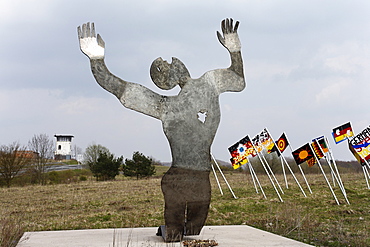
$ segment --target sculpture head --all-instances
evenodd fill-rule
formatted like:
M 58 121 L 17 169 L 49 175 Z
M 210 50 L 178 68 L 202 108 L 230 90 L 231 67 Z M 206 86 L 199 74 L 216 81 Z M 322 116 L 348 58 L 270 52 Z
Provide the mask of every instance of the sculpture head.
M 166 61 L 160 57 L 153 61 L 150 70 L 150 75 L 154 83 L 160 88 L 164 90 L 169 90 L 173 88 L 178 84 L 182 88 L 190 77 L 190 74 L 185 65 L 178 59 L 173 57 L 170 64 Z

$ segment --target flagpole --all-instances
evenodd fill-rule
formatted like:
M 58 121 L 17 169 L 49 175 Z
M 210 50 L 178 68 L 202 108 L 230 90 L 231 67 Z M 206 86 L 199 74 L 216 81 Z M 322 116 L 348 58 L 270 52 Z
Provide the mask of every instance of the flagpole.
M 212 162 L 211 164 L 212 170 L 214 175 L 219 189 L 222 196 L 223 196 L 223 192 L 218 179 L 216 172 L 214 168 L 214 166 Z
M 336 170 L 335 172 L 337 176 L 337 179 L 340 181 L 337 181 L 342 190 L 342 193 L 343 191 L 345 197 L 347 197 L 347 196 L 344 185 L 341 179 L 338 168 L 337 167 L 336 163 L 334 159 L 331 159 L 330 162 L 332 165 Z
M 273 181 L 262 160 L 258 151 L 253 143 L 253 141 L 251 141 L 251 145 L 252 143 L 253 148 L 257 154 L 258 157 L 265 171 L 269 178 L 271 183 L 273 186 L 273 187 L 275 190 L 281 202 L 283 202 L 283 201 Z
M 301 173 L 308 188 L 311 194 L 313 194 L 313 193 L 308 182 L 304 173 L 302 169 L 301 165 L 298 165 L 299 169 Z
M 315 139 L 313 140 L 320 149 L 321 151 L 324 155 L 326 161 L 330 169 L 333 179 L 333 183 L 335 183 L 335 179 L 336 180 L 341 191 L 347 203 L 350 204 L 347 197 L 343 184 L 339 178 L 338 179 L 339 173 L 337 169 L 337 172 L 338 174 L 333 170 L 332 165 L 333 165 L 334 167 L 334 163 L 332 164 L 331 161 L 328 161 L 325 154 L 321 149 L 321 148 L 320 144 L 319 144 L 317 139 Z M 316 154 L 315 152 L 316 159 L 319 160 Z M 329 148 L 329 152 L 330 151 L 330 147 L 328 144 Z M 331 160 L 333 160 L 332 158 Z M 330 155 L 330 152 L 329 153 Z
M 304 191 L 299 182 L 294 174 L 294 173 L 291 169 L 291 168 L 283 155 L 280 151 L 280 150 L 277 146 L 277 150 L 279 153 L 282 161 L 283 159 L 285 163 L 293 177 L 297 184 L 301 190 L 304 196 L 307 197 Z M 266 127 L 266 129 L 270 137 L 273 139 L 272 135 L 271 135 L 267 129 Z M 289 144 L 290 149 L 291 148 L 290 146 L 290 142 L 289 142 L 287 137 L 285 134 L 285 137 L 287 140 Z M 286 183 L 287 188 L 288 186 L 287 181 L 285 176 Z M 285 171 L 284 174 L 285 175 Z M 275 143 L 274 144 L 275 146 Z
M 284 156 L 281 154 L 282 159 L 284 160 L 293 177 L 298 185 L 304 196 L 305 197 L 307 197 L 304 191 L 296 177 L 291 169 Z M 311 193 L 312 193 L 312 192 L 310 189 Z M 280 150 L 279 151 L 280 153 Z
M 370 166 L 367 160 L 364 159 L 366 166 L 367 164 L 368 169 L 370 169 Z
M 284 192 L 281 187 L 276 177 L 269 164 L 264 156 L 265 155 L 261 155 L 263 159 L 264 160 L 267 167 L 275 181 L 279 188 L 282 193 L 283 195 L 284 193 Z M 274 142 L 267 128 L 263 129 L 266 131 L 269 136 L 269 138 L 270 138 L 272 142 Z
M 368 175 L 366 171 L 367 168 L 364 166 L 362 166 L 363 171 L 365 178 L 368 189 L 370 189 L 369 183 L 368 180 L 368 176 L 367 178 Z
M 235 199 L 237 199 L 237 198 L 234 193 L 227 180 L 219 166 L 216 160 L 213 155 L 212 153 L 211 156 L 217 167 L 223 178 L 232 194 Z
M 263 195 L 266 200 L 267 198 L 261 185 L 255 172 L 251 163 L 247 162 L 250 164 L 250 168 L 254 175 L 258 184 Z
M 369 173 L 367 169 L 369 169 L 365 166 L 368 165 L 369 167 L 369 162 L 368 164 L 367 160 L 364 159 L 364 161 L 366 165 L 362 166 L 363 168 L 363 170 L 365 177 L 368 187 L 369 190 L 370 188 L 369 183 L 367 178 L 369 178 L 370 180 L 370 177 Z
M 318 159 L 316 157 L 316 160 L 318 163 L 320 169 L 323 174 L 324 177 L 334 197 L 336 202 L 337 202 L 338 205 L 340 205 L 338 200 L 337 199 L 337 198 L 328 180 L 322 167 Z
M 308 182 L 304 173 L 300 165 L 298 163 L 298 166 L 302 176 L 303 176 L 305 182 L 311 194 L 313 193 Z M 289 144 L 289 147 L 291 151 L 292 154 L 293 150 L 290 144 L 290 142 L 286 134 L 285 136 Z
M 312 149 L 310 144 L 309 146 L 312 152 L 313 153 L 317 163 L 318 163 L 318 165 L 327 183 L 334 198 L 338 205 L 340 205 L 338 200 L 330 184 L 330 182 L 329 182 L 325 173 L 317 156 L 315 152 Z
M 281 187 L 275 175 L 274 174 L 274 173 L 269 165 L 267 161 L 263 155 L 261 155 L 267 167 L 275 181 L 279 188 L 283 195 L 284 193 L 284 192 Z
M 335 179 L 337 182 L 340 189 L 341 190 L 344 197 L 347 203 L 350 205 L 350 204 L 347 197 L 345 190 L 342 184 L 340 183 L 338 178 L 336 174 L 333 170 L 333 169 L 328 161 L 326 160 L 331 171 L 332 177 L 333 175 L 333 180 Z
M 367 167 L 365 165 L 366 171 L 370 180 L 370 176 L 368 170 L 370 170 L 370 167 L 367 161 L 366 161 L 366 163 L 369 167 Z M 369 169 L 367 170 L 367 169 Z
M 330 158 L 333 162 L 334 166 L 336 170 L 336 172 L 338 176 L 340 182 L 344 190 L 344 185 L 339 172 L 337 165 L 335 161 L 335 160 L 331 147 L 329 143 L 326 139 L 326 137 L 323 138 L 325 138 L 324 140 L 328 146 L 329 150 L 329 154 Z M 346 194 L 345 190 L 344 191 Z
M 370 180 L 370 176 L 369 172 L 365 166 L 365 172 L 367 175 Z M 369 188 L 370 190 L 370 187 Z
M 337 175 L 333 170 L 332 166 L 330 165 L 331 161 L 330 163 L 325 157 L 326 162 L 327 162 L 332 174 L 334 180 L 335 179 L 337 182 L 339 187 L 342 192 L 344 197 L 345 197 L 347 203 L 350 204 L 348 200 L 346 192 L 344 187 L 343 184 L 341 184 L 339 179 Z
M 331 174 L 333 182 L 333 187 L 336 187 L 335 178 L 332 170 L 331 173 Z M 329 164 L 329 163 L 328 162 L 328 164 Z
M 257 195 L 259 193 L 258 190 L 256 183 L 255 178 L 252 172 L 251 164 L 249 162 L 248 160 L 248 166 L 252 179 Z
M 286 175 L 285 168 L 282 157 L 280 157 L 281 165 L 282 165 L 282 169 L 284 177 L 285 184 L 287 189 L 288 189 L 288 183 Z

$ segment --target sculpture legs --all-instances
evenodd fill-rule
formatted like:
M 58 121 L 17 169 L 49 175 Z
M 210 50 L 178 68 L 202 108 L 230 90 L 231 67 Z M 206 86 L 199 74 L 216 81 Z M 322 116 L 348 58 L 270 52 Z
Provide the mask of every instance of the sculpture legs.
M 188 202 L 187 205 L 186 217 L 185 230 L 186 231 L 184 235 L 199 235 L 202 228 L 203 227 L 207 217 L 209 208 L 209 201 L 205 201 L 203 202 Z
M 165 210 L 164 214 L 165 220 L 165 232 L 163 236 L 166 242 L 174 242 L 182 240 L 183 235 L 198 235 L 203 227 L 207 217 L 211 196 L 211 189 L 208 171 L 199 171 L 173 167 L 171 167 L 162 179 L 162 190 L 165 200 Z

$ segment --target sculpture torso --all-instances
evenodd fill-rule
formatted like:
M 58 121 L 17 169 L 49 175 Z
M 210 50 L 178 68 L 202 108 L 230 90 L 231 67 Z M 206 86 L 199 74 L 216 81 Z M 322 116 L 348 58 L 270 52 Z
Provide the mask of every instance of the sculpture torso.
M 172 166 L 196 170 L 210 171 L 211 166 L 210 148 L 217 130 L 220 120 L 219 94 L 213 81 L 208 78 L 208 72 L 198 79 L 189 79 L 181 90 L 177 96 L 164 97 L 161 120 L 163 125 L 163 129 L 171 147 L 173 162 Z M 204 114 L 202 118 L 198 116 Z

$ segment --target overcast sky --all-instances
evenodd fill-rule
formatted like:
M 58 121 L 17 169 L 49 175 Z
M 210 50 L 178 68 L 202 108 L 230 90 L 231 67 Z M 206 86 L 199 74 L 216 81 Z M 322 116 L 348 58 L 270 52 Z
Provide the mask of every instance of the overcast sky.
M 228 67 L 230 63 L 228 52 L 219 44 L 216 35 L 222 19 L 230 17 L 240 21 L 238 32 L 241 40 L 247 88 L 240 93 L 224 93 L 220 97 L 222 119 L 212 147 L 212 153 L 218 159 L 229 161 L 230 155 L 227 148 L 248 134 L 252 137 L 266 127 L 276 140 L 285 131 L 294 150 L 316 137 L 324 135 L 329 139 L 335 158 L 342 160 L 354 160 L 345 143 L 334 144 L 331 132 L 333 128 L 350 121 L 355 132 L 359 132 L 370 124 L 369 98 L 370 86 L 370 1 L 364 0 L 341 1 L 337 0 L 276 0 L 264 1 L 230 0 L 226 1 L 204 0 L 139 0 L 135 1 L 121 0 L 90 1 L 68 0 L 0 0 L 0 79 L 0 144 L 8 144 L 15 141 L 25 144 L 36 134 L 47 133 L 52 139 L 55 134 L 71 134 L 75 136 L 72 144 L 84 149 L 91 143 L 101 144 L 117 155 L 131 158 L 133 152 L 138 151 L 162 161 L 171 161 L 170 148 L 163 133 L 160 121 L 127 109 L 112 95 L 100 87 L 95 81 L 90 70 L 88 58 L 80 52 L 77 36 L 77 26 L 87 22 L 95 22 L 96 31 L 101 34 L 106 44 L 106 63 L 111 72 L 125 80 L 139 83 L 161 94 L 175 95 L 179 90 L 165 91 L 157 89 L 150 79 L 149 70 L 152 61 L 160 56 L 168 60 L 175 56 L 185 63 L 194 79 L 209 70 Z

